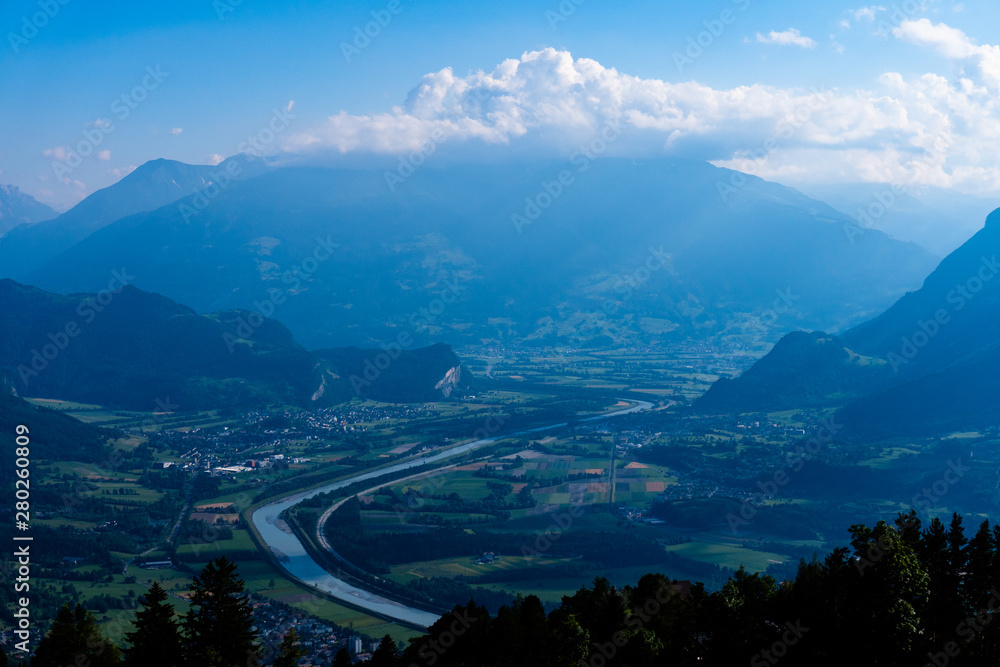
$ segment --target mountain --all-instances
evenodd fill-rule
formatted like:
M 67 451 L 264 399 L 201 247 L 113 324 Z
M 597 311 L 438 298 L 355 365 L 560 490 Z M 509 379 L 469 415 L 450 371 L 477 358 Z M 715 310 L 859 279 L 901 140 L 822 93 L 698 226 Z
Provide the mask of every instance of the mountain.
M 342 348 L 316 351 L 316 356 L 329 362 L 350 385 L 355 392 L 378 401 L 396 403 L 435 401 L 472 389 L 472 378 L 468 372 L 463 372 L 461 361 L 449 346 L 440 343 L 423 348 L 397 351 L 391 347 L 385 350 L 366 350 L 355 347 Z
M 59 215 L 55 210 L 22 192 L 16 186 L 6 185 L 0 185 L 0 238 L 12 229 L 23 224 L 29 225 L 51 219 Z
M 407 392 L 440 398 L 444 395 L 433 388 L 460 362 L 449 347 L 430 351 L 401 349 L 386 363 L 378 357 L 382 350 L 325 351 L 319 356 L 298 345 L 284 325 L 251 312 L 232 310 L 203 315 L 158 294 L 144 292 L 127 283 L 130 276 L 119 273 L 119 283 L 97 294 L 56 295 L 6 279 L 0 281 L 0 375 L 22 396 L 57 398 L 143 411 L 196 410 L 219 408 L 248 409 L 275 403 L 312 407 L 334 405 L 357 397 L 401 396 Z M 351 370 L 358 367 L 365 382 L 355 386 L 348 375 L 337 371 L 340 364 Z M 379 365 L 379 377 L 366 377 L 365 359 Z M 405 388 L 392 386 L 397 380 L 409 383 Z
M 310 348 L 369 346 L 407 335 L 425 342 L 499 340 L 539 345 L 578 345 L 593 339 L 620 342 L 748 333 L 747 321 L 767 317 L 778 305 L 782 314 L 764 334 L 771 336 L 797 327 L 842 328 L 881 311 L 931 270 L 936 260 L 924 249 L 872 231 L 854 239 L 849 232 L 852 219 L 790 188 L 700 162 L 679 159 L 637 160 L 607 159 L 564 162 L 366 169 L 286 167 L 218 189 L 211 198 L 199 194 L 104 226 L 28 275 L 31 283 L 56 292 L 97 291 L 106 285 L 111 270 L 125 267 L 136 274 L 135 284 L 207 312 L 230 307 L 273 312 Z
M 236 156 L 216 166 L 204 165 L 190 165 L 172 160 L 158 159 L 144 164 L 113 185 L 93 193 L 67 212 L 44 222 L 16 227 L 0 238 L 0 277 L 20 279 L 105 225 L 127 216 L 154 209 L 203 189 L 223 174 L 230 174 L 237 178 L 243 178 L 260 173 L 262 167 L 260 161 L 246 156 Z
M 855 184 L 811 184 L 800 186 L 804 192 L 821 200 L 856 219 L 861 229 L 875 228 L 897 239 L 915 242 L 942 258 L 959 247 L 978 230 L 980 221 L 1000 204 L 997 199 L 988 199 L 927 186 L 895 186 L 891 184 L 861 183 Z
M 1000 264 L 996 261 L 1000 246 L 1000 208 L 989 215 L 983 228 L 949 256 L 927 277 L 921 289 L 907 294 L 877 318 L 848 330 L 840 337 L 817 333 L 790 333 L 766 356 L 736 380 L 718 381 L 695 405 L 702 411 L 755 411 L 814 406 L 840 406 L 839 419 L 851 428 L 872 433 L 936 433 L 951 429 L 990 426 L 1000 423 Z
M 12 479 L 14 468 L 14 437 L 22 433 L 15 429 L 19 426 L 26 427 L 29 441 L 30 459 L 33 463 L 43 459 L 100 462 L 108 455 L 105 445 L 110 433 L 58 412 L 30 404 L 6 390 L 0 390 L 0 429 L 10 435 L 9 455 L 0 460 L 0 474 L 5 479 Z

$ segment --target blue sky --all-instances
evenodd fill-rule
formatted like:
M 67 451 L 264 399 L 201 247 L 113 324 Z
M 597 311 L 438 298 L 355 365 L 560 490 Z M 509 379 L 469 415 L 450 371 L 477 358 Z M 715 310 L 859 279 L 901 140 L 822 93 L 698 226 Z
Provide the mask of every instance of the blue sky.
M 452 4 L 427 0 L 262 3 L 255 0 L 199 0 L 157 4 L 39 0 L 6 2 L 0 13 L 0 87 L 1 91 L 0 183 L 8 183 L 63 209 L 150 159 L 162 157 L 203 164 L 232 154 L 283 109 L 292 120 L 262 152 L 323 153 L 405 152 L 426 143 L 433 131 L 444 132 L 455 154 L 517 143 L 557 154 L 610 118 L 623 119 L 635 132 L 617 152 L 676 151 L 736 167 L 762 145 L 770 155 L 756 164 L 760 174 L 779 180 L 888 180 L 911 178 L 978 194 L 995 193 L 1000 165 L 981 140 L 1000 118 L 990 99 L 996 99 L 1000 6 L 986 1 L 904 3 L 869 6 L 840 2 L 815 4 L 754 0 L 703 2 L 611 2 L 602 0 Z M 343 49 L 374 16 L 392 17 L 365 48 L 344 55 Z M 56 169 L 83 140 L 93 150 L 75 166 Z M 699 36 L 705 47 L 680 68 L 676 61 Z M 799 110 L 808 117 L 786 134 L 780 125 Z M 499 65 L 538 51 L 514 72 Z M 930 138 L 946 131 L 946 146 L 935 152 Z M 753 86 L 743 103 L 732 93 Z M 450 67 L 449 77 L 422 78 Z

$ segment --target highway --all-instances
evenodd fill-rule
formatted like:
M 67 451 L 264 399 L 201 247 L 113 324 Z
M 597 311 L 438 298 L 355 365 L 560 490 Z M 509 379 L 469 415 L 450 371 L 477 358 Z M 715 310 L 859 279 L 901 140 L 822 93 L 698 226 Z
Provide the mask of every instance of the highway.
M 362 473 L 350 478 L 330 483 L 309 491 L 297 493 L 260 507 L 252 513 L 253 524 L 264 542 L 273 552 L 282 566 L 293 579 L 351 605 L 364 609 L 382 617 L 412 625 L 427 628 L 440 617 L 436 614 L 405 605 L 351 584 L 326 571 L 311 558 L 298 538 L 278 518 L 283 511 L 308 498 L 367 480 L 376 480 L 371 487 L 380 486 L 377 480 L 385 475 L 448 459 L 487 446 L 501 439 L 545 431 L 566 426 L 567 421 L 515 432 L 502 433 L 470 442 L 429 455 L 415 457 L 387 467 Z M 640 401 L 629 408 L 577 420 L 581 422 L 590 422 L 647 410 L 653 407 L 651 403 Z

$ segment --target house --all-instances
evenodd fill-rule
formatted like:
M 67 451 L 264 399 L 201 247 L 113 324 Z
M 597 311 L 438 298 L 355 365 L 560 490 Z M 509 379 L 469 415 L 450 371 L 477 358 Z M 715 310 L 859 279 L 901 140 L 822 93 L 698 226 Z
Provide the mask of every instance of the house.
M 163 560 L 161 561 L 148 561 L 142 564 L 143 569 L 161 569 L 170 568 L 174 566 L 171 560 Z

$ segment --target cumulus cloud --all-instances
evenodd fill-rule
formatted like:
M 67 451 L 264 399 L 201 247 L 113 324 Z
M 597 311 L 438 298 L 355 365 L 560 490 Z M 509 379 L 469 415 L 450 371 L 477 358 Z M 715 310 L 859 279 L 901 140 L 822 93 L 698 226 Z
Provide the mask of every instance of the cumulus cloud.
M 174 135 L 178 135 L 182 133 L 184 131 L 183 128 L 177 127 L 175 127 L 170 129 L 170 134 Z
M 501 63 L 494 69 L 458 76 L 449 68 L 425 76 L 401 105 L 373 115 L 334 114 L 320 125 L 282 139 L 284 149 L 292 153 L 366 153 L 400 155 L 436 143 L 446 143 L 455 155 L 478 154 L 488 147 L 524 150 L 564 158 L 610 123 L 620 127 L 621 134 L 606 154 L 633 157 L 679 153 L 779 180 L 924 183 L 978 192 L 994 191 L 1000 184 L 1000 112 L 996 87 L 1000 70 L 997 46 L 978 46 L 960 31 L 923 21 L 906 21 L 897 28 L 895 37 L 938 51 L 964 69 L 958 78 L 931 73 L 912 78 L 889 72 L 873 82 L 874 90 L 810 90 L 782 88 L 757 84 L 720 90 L 697 82 L 671 82 L 630 76 L 591 60 L 553 49 L 529 52 Z
M 933 24 L 926 18 L 906 21 L 892 31 L 897 38 L 919 45 L 932 48 L 964 69 L 963 73 L 973 78 L 977 78 L 994 92 L 1000 91 L 1000 45 L 979 45 L 962 31 L 951 27 L 943 23 Z
M 99 151 L 96 155 L 99 160 L 106 161 L 110 160 L 111 156 L 111 151 L 107 149 Z
M 209 165 L 217 165 L 221 163 L 225 158 L 221 155 L 216 153 L 209 156 Z
M 767 36 L 757 33 L 756 38 L 758 43 L 799 46 L 805 48 L 814 48 L 818 43 L 814 40 L 801 34 L 799 30 L 794 28 L 790 28 L 782 32 L 772 31 Z

